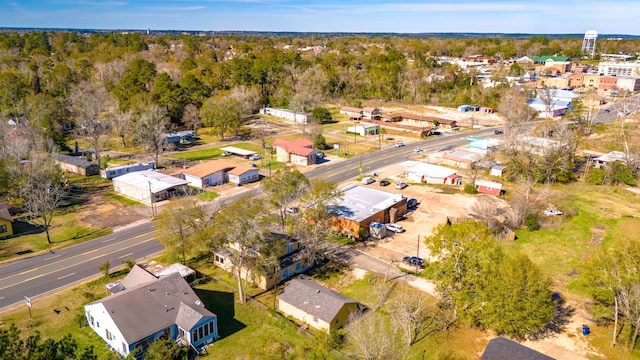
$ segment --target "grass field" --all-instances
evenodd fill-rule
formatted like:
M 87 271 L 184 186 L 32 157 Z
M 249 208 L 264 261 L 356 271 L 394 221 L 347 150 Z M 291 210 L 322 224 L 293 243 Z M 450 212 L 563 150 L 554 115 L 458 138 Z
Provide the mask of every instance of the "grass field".
M 568 185 L 559 185 L 554 187 L 550 202 L 567 215 L 561 217 L 543 219 L 541 230 L 531 232 L 523 229 L 516 231 L 518 239 L 514 242 L 505 244 L 507 248 L 514 252 L 522 252 L 526 254 L 546 272 L 559 285 L 570 288 L 575 286 L 576 269 L 582 259 L 599 246 L 609 246 L 624 239 L 640 238 L 640 220 L 636 218 L 640 210 L 639 196 L 627 191 L 620 187 L 592 186 L 577 183 Z

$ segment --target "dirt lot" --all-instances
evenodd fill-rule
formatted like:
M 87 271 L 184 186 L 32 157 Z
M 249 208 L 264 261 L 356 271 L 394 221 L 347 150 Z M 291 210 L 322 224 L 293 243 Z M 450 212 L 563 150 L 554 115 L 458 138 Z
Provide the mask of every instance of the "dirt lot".
M 147 206 L 124 206 L 113 201 L 105 197 L 103 193 L 99 192 L 91 196 L 87 204 L 81 208 L 77 217 L 81 222 L 96 228 L 115 228 L 127 225 L 151 217 L 151 208 Z
M 441 224 L 446 223 L 448 217 L 453 218 L 465 218 L 477 216 L 475 208 L 478 201 L 488 201 L 494 204 L 495 208 L 499 209 L 498 214 L 504 214 L 508 206 L 506 202 L 493 196 L 481 194 L 476 195 L 458 194 L 447 194 L 439 187 L 424 185 L 410 185 L 402 190 L 398 190 L 392 185 L 382 188 L 377 182 L 367 186 L 389 192 L 402 193 L 408 198 L 416 198 L 420 206 L 406 214 L 404 219 L 399 222 L 407 231 L 396 234 L 374 243 L 367 247 L 367 251 L 376 256 L 390 262 L 401 262 L 403 257 L 408 255 L 415 256 L 418 252 L 420 257 L 429 258 L 429 253 L 424 244 L 423 239 L 431 235 L 434 228 Z M 385 178 L 393 182 L 401 180 L 406 164 L 402 163 L 377 170 L 378 180 Z

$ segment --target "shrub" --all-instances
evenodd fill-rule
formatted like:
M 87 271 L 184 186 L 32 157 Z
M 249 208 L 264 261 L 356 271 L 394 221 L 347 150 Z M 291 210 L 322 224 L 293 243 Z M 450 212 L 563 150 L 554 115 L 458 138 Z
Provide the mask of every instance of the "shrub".
M 477 194 L 478 192 L 475 186 L 476 185 L 470 184 L 465 184 L 464 187 L 463 191 L 466 193 L 471 194 Z
M 538 230 L 540 227 L 537 214 L 529 213 L 526 218 L 525 221 L 525 225 L 529 231 L 534 231 Z

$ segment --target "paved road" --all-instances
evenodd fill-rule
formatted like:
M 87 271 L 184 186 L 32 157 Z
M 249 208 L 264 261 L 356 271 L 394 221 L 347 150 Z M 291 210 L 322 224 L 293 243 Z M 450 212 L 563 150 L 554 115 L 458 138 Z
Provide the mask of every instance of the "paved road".
M 0 310 L 21 303 L 25 296 L 36 298 L 65 287 L 99 275 L 98 267 L 107 260 L 113 267 L 120 266 L 122 260 L 132 258 L 138 260 L 156 254 L 164 249 L 155 236 L 155 225 L 151 222 L 145 222 L 100 238 L 59 250 L 54 253 L 41 254 L 0 266 Z M 427 153 L 446 150 L 465 144 L 468 136 L 485 136 L 493 134 L 494 129 L 484 129 L 462 134 L 450 134 L 412 143 L 400 148 L 390 147 L 371 153 L 334 163 L 328 162 L 306 173 L 309 178 L 319 178 L 341 183 L 358 176 L 360 166 L 364 173 L 371 173 L 378 169 L 400 162 L 411 157 L 415 148 L 420 147 Z M 357 263 L 360 267 L 379 273 L 388 267 L 386 263 L 369 258 L 368 255 L 353 253 L 348 258 Z M 207 206 L 208 210 L 214 210 L 220 201 L 231 202 L 242 196 L 258 196 L 261 192 L 259 187 L 222 199 L 218 199 Z M 596 115 L 598 123 L 615 120 L 618 108 L 612 107 L 610 112 L 601 111 Z M 637 107 L 640 97 L 636 96 L 629 102 Z
M 163 246 L 156 240 L 154 224 L 150 221 L 123 229 L 110 235 L 89 241 L 53 252 L 44 253 L 21 260 L 8 263 L 0 268 L 0 309 L 4 308 L 23 301 L 25 296 L 35 298 L 98 275 L 98 267 L 107 260 L 114 268 L 122 265 L 122 260 L 131 259 L 140 259 L 162 252 Z

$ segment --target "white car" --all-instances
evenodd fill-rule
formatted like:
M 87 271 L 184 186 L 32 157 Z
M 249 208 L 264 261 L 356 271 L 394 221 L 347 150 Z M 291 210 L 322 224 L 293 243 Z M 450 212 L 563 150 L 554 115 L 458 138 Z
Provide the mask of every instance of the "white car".
M 375 179 L 372 177 L 366 177 L 362 179 L 362 183 L 366 185 L 370 184 L 375 182 Z
M 415 151 L 413 152 L 419 152 L 417 153 L 422 152 L 423 152 L 423 149 L 421 148 L 417 148 L 413 150 Z
M 392 223 L 390 223 L 385 225 L 387 229 L 387 230 L 392 231 L 396 233 L 401 233 L 405 231 L 405 229 L 400 225 Z
M 563 212 L 556 209 L 547 209 L 542 213 L 547 216 L 559 216 L 564 214 Z
M 395 187 L 396 189 L 401 190 L 407 187 L 408 185 L 404 182 L 398 182 Z
M 231 156 L 232 154 L 231 152 L 225 151 L 221 154 L 221 156 L 226 157 Z
M 397 142 L 394 146 L 400 148 L 398 147 L 402 147 L 406 145 L 402 142 Z
M 261 155 L 257 154 L 252 154 L 254 155 L 249 156 L 249 160 L 259 160 L 261 159 Z

